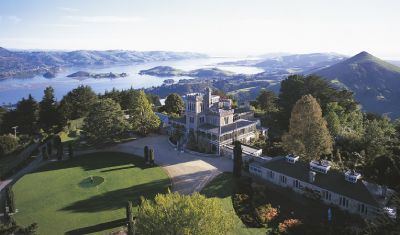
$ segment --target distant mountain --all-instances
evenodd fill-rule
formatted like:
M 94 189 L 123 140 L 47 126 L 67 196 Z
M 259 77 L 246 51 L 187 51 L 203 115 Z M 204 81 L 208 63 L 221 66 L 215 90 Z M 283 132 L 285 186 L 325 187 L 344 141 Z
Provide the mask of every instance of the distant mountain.
M 282 53 L 278 54 L 268 54 L 260 56 L 262 59 L 251 59 L 236 61 L 229 61 L 220 63 L 220 65 L 250 66 L 258 67 L 264 69 L 266 74 L 271 75 L 278 75 L 284 77 L 291 74 L 298 73 L 311 73 L 312 71 L 321 69 L 330 66 L 346 59 L 346 56 L 334 53 L 322 53 L 300 54 L 285 54 Z
M 102 66 L 139 63 L 159 61 L 176 60 L 208 57 L 203 54 L 187 52 L 150 51 L 136 51 L 114 50 L 101 51 L 83 50 L 67 52 L 61 51 L 11 51 L 0 47 L 0 79 L 19 77 L 30 77 L 40 73 L 42 74 L 48 71 L 55 72 L 60 68 L 64 67 L 83 66 L 91 66 L 95 65 Z
M 294 71 L 292 72 L 302 73 L 308 71 L 324 68 L 337 63 L 345 59 L 345 56 L 333 53 L 313 53 L 311 54 L 301 54 L 281 56 L 264 60 L 255 64 L 255 66 L 263 68 L 266 70 L 285 70 L 288 72 Z
M 386 113 L 393 117 L 400 117 L 400 68 L 394 65 L 380 59 L 366 52 L 361 52 L 353 57 L 324 69 L 315 72 L 315 73 L 328 79 L 337 86 L 346 88 L 354 92 L 356 98 L 362 105 L 366 111 L 380 113 Z

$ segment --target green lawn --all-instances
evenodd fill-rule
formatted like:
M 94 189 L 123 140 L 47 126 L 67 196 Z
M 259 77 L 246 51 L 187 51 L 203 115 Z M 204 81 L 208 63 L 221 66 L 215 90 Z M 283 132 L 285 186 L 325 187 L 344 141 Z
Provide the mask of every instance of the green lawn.
M 142 158 L 122 153 L 96 153 L 61 162 L 55 162 L 45 166 L 36 172 L 24 176 L 14 186 L 16 206 L 19 211 L 14 217 L 19 225 L 27 225 L 33 222 L 37 222 L 39 226 L 38 234 L 87 234 L 94 233 L 103 234 L 112 230 L 116 230 L 124 224 L 126 202 L 130 200 L 136 202 L 140 196 L 151 198 L 157 193 L 165 192 L 170 183 L 169 178 L 160 167 L 147 167 L 142 163 Z M 94 177 L 93 183 L 98 186 L 92 186 L 90 176 Z
M 226 209 L 235 215 L 236 227 L 235 234 L 244 235 L 250 234 L 253 235 L 261 234 L 265 235 L 267 229 L 263 228 L 247 228 L 242 222 L 239 217 L 237 217 L 233 207 L 232 202 L 231 196 L 233 193 L 235 182 L 234 184 L 234 179 L 231 173 L 223 173 L 219 175 L 208 184 L 204 188 L 201 193 L 208 197 L 213 197 L 218 198 Z

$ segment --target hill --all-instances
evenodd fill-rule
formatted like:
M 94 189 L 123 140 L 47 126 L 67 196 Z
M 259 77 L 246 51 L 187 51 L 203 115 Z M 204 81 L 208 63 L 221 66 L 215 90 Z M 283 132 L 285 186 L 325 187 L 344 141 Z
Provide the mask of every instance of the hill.
M 72 51 L 68 52 L 62 51 L 12 51 L 0 47 L 0 80 L 2 79 L 20 77 L 31 77 L 37 74 L 42 74 L 48 71 L 55 72 L 60 68 L 65 67 L 82 66 L 90 66 L 94 65 L 98 66 L 119 65 L 160 61 L 176 60 L 208 57 L 203 54 L 187 52 L 152 51 L 136 51 L 114 50 L 101 51 L 87 50 Z
M 331 66 L 315 72 L 315 74 L 319 75 L 328 79 L 337 86 L 346 88 L 354 92 L 356 98 L 361 104 L 364 110 L 381 114 L 386 113 L 391 117 L 395 118 L 400 116 L 400 110 L 398 102 L 400 99 L 400 68 L 394 65 L 380 59 L 366 52 L 362 52 L 348 59 Z

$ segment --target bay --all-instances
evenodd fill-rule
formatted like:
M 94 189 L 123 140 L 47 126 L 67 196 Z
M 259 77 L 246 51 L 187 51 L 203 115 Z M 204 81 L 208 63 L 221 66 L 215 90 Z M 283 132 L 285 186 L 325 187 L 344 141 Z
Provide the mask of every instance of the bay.
M 80 85 L 89 85 L 97 93 L 102 93 L 107 90 L 117 89 L 142 88 L 148 88 L 154 86 L 158 86 L 162 85 L 164 80 L 171 78 L 178 82 L 181 79 L 193 79 L 189 77 L 158 77 L 146 75 L 138 75 L 139 71 L 152 68 L 156 66 L 170 66 L 178 69 L 187 70 L 216 67 L 225 70 L 237 73 L 252 74 L 263 72 L 263 70 L 255 67 L 245 66 L 219 65 L 218 63 L 229 61 L 234 61 L 243 60 L 244 58 L 211 57 L 204 59 L 193 59 L 174 61 L 165 61 L 146 63 L 127 65 L 122 65 L 102 67 L 74 67 L 68 68 L 57 74 L 55 78 L 47 79 L 39 75 L 32 78 L 18 79 L 8 79 L 0 82 L 0 104 L 14 104 L 23 97 L 27 97 L 30 93 L 38 102 L 42 98 L 44 89 L 48 86 L 52 86 L 55 90 L 55 96 L 59 101 L 69 91 Z M 127 77 L 111 79 L 106 78 L 98 79 L 90 78 L 82 80 L 66 77 L 68 75 L 78 71 L 87 71 L 93 73 L 128 73 Z

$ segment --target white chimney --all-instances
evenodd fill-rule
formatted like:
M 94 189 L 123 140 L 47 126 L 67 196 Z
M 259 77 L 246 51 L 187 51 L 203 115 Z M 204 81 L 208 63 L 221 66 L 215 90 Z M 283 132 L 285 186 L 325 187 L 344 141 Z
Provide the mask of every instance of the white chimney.
M 315 181 L 316 173 L 317 172 L 309 171 L 309 182 L 313 183 Z
M 352 183 L 356 183 L 357 181 L 357 180 L 361 178 L 361 174 L 356 172 L 353 170 L 349 170 L 345 172 L 345 180 Z
M 297 162 L 299 160 L 299 156 L 297 156 L 293 154 L 287 154 L 289 155 L 285 156 L 286 162 L 293 164 Z

